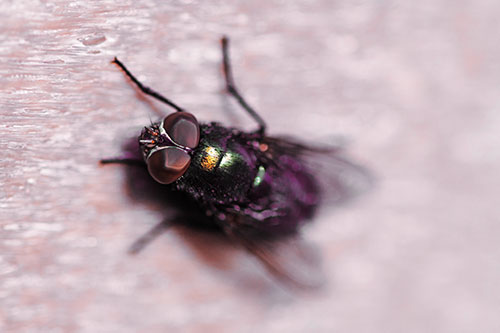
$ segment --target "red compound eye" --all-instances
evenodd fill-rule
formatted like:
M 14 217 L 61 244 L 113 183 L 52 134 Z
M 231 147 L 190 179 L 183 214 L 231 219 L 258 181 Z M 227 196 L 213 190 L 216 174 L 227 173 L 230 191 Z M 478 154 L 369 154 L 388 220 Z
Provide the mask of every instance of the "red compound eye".
M 175 181 L 184 174 L 190 163 L 191 159 L 187 152 L 177 147 L 167 147 L 156 151 L 150 155 L 147 161 L 148 170 L 151 176 L 158 182 L 164 184 L 168 184 Z
M 163 127 L 171 139 L 176 143 L 182 146 L 188 147 L 193 149 L 198 145 L 200 134 L 199 126 L 197 121 L 195 117 L 191 114 L 186 112 L 176 112 L 166 117 L 163 122 Z

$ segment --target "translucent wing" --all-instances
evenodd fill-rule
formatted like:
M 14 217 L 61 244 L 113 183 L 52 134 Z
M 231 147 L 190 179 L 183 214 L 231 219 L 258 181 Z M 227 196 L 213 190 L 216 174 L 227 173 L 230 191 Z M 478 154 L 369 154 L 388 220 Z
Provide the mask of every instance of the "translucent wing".
M 266 174 L 259 186 L 250 193 L 252 204 L 236 211 L 226 207 L 226 218 L 221 223 L 222 228 L 229 237 L 243 246 L 260 260 L 269 271 L 279 280 L 289 285 L 302 288 L 315 288 L 321 286 L 324 279 L 319 257 L 314 249 L 303 241 L 298 234 L 301 226 L 313 217 L 316 206 L 320 203 L 337 205 L 350 199 L 368 189 L 372 183 L 372 178 L 366 169 L 351 162 L 342 155 L 341 149 L 335 147 L 331 148 L 311 147 L 290 139 L 266 137 L 261 143 L 259 160 L 266 166 Z
M 324 147 L 307 145 L 299 142 L 295 138 L 275 137 L 265 137 L 264 142 L 269 148 L 270 155 L 277 156 L 287 155 L 292 156 L 301 162 L 308 171 L 318 182 L 320 186 L 322 199 L 322 204 L 340 204 L 368 191 L 374 185 L 374 177 L 366 168 L 351 161 L 350 161 L 341 147 Z M 286 168 L 286 165 L 280 165 L 281 168 Z
M 242 215 L 233 214 L 228 216 L 224 224 L 224 231 L 232 241 L 242 246 L 256 257 L 276 279 L 290 287 L 301 289 L 316 289 L 322 286 L 324 282 L 324 275 L 322 269 L 320 257 L 315 248 L 309 245 L 296 234 L 279 237 L 265 237 L 248 232 L 246 228 L 248 221 L 241 221 L 248 218 Z

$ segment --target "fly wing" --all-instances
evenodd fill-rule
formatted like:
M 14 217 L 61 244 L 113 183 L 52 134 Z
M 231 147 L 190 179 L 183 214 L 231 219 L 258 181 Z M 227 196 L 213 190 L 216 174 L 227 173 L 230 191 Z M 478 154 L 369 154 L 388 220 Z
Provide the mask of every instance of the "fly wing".
M 227 220 L 229 223 L 225 224 L 224 230 L 231 240 L 242 246 L 256 257 L 272 275 L 279 281 L 290 287 L 300 289 L 319 289 L 323 284 L 325 279 L 322 269 L 320 257 L 316 249 L 308 244 L 296 234 L 269 238 L 261 235 L 258 237 L 244 228 L 236 226 L 241 223 L 246 225 L 248 221 L 242 222 L 241 220 L 249 217 L 241 215 L 230 215 Z
M 291 156 L 300 161 L 317 181 L 320 185 L 322 198 L 323 203 L 339 204 L 349 200 L 367 191 L 373 186 L 374 178 L 372 174 L 364 167 L 349 160 L 342 148 L 334 146 L 330 147 L 313 146 L 301 143 L 292 138 L 276 137 L 266 137 L 263 142 L 268 146 L 269 155 L 273 156 L 273 160 L 278 161 L 277 156 Z M 279 165 L 284 169 L 287 165 Z
M 341 148 L 335 147 L 318 147 L 308 146 L 292 139 L 265 137 L 261 142 L 259 160 L 267 168 L 261 184 L 250 193 L 252 202 L 247 209 L 236 210 L 226 209 L 225 221 L 219 221 L 224 231 L 232 240 L 241 245 L 258 258 L 273 276 L 288 285 L 303 289 L 320 288 L 324 279 L 319 257 L 315 249 L 303 241 L 298 233 L 304 222 L 313 216 L 316 205 L 320 202 L 338 204 L 348 200 L 369 188 L 372 182 L 372 177 L 366 169 L 351 162 L 343 156 Z

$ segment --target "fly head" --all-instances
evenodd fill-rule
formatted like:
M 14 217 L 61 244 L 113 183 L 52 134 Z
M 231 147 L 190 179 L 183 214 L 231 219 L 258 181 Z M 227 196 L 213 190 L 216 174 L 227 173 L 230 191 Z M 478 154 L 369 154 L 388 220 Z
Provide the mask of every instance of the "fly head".
M 199 125 L 196 119 L 192 114 L 183 111 L 170 114 L 161 121 L 144 128 L 139 138 L 139 144 L 150 175 L 158 182 L 164 184 L 169 184 L 175 181 L 182 176 L 190 165 L 193 149 L 197 147 L 200 139 L 200 132 Z

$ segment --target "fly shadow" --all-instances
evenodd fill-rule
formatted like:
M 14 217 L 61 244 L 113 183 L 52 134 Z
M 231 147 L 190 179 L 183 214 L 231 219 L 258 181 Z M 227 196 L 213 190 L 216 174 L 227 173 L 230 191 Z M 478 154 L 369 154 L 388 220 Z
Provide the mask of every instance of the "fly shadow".
M 242 252 L 206 215 L 199 205 L 183 192 L 176 191 L 170 186 L 158 183 L 149 174 L 145 163 L 141 161 L 142 155 L 136 138 L 130 138 L 123 146 L 121 160 L 129 160 L 130 162 L 123 165 L 125 176 L 125 192 L 131 201 L 139 205 L 142 204 L 147 205 L 150 209 L 160 212 L 163 218 L 143 234 L 138 236 L 128 247 L 127 253 L 133 256 L 144 253 L 153 240 L 159 241 L 165 232 L 175 233 L 192 251 L 200 261 L 229 277 L 238 287 L 248 287 L 252 290 L 260 289 L 265 294 L 275 290 L 276 285 L 270 279 L 263 279 L 264 273 L 254 272 L 250 275 L 247 268 L 237 267 L 236 262 Z

